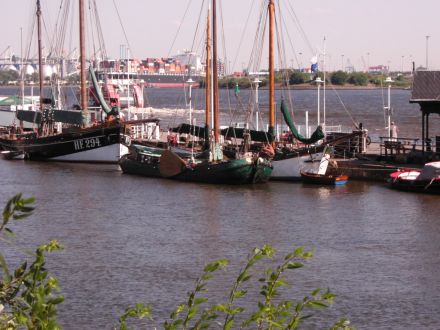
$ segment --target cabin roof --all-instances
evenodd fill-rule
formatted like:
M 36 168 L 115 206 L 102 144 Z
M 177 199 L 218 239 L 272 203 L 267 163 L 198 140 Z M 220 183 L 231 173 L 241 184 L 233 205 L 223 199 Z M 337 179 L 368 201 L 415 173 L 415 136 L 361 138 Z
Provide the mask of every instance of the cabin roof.
M 427 103 L 425 102 L 434 103 L 440 103 L 440 71 L 416 71 L 414 74 L 411 99 L 410 98 L 410 103 Z

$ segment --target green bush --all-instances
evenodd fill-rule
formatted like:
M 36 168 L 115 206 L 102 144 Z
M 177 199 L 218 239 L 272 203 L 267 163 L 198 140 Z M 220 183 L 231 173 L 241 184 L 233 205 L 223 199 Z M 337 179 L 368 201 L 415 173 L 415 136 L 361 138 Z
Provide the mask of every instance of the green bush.
M 8 84 L 9 81 L 17 81 L 19 78 L 19 74 L 17 71 L 13 70 L 8 70 L 6 71 L 0 71 L 0 82 L 5 85 Z
M 346 84 L 348 78 L 348 74 L 340 70 L 335 72 L 331 75 L 330 80 L 333 85 L 345 85 L 345 82 Z
M 349 75 L 348 82 L 357 86 L 366 86 L 368 82 L 368 77 L 365 73 L 359 72 L 355 72 Z
M 292 85 L 299 84 L 303 84 L 307 81 L 309 80 L 309 74 L 301 72 L 296 71 L 292 73 L 291 72 L 289 79 L 289 84 Z

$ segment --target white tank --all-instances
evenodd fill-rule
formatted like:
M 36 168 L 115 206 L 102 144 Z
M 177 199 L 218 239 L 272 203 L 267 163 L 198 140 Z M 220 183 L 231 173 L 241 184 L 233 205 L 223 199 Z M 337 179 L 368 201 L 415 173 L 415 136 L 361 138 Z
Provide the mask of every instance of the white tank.
M 25 75 L 31 75 L 36 71 L 32 65 L 28 64 L 29 65 L 26 65 L 24 69 L 25 69 Z
M 44 65 L 43 68 L 43 75 L 46 79 L 46 77 L 51 77 L 53 73 L 52 67 L 49 65 Z
M 11 65 L 6 65 L 4 68 L 4 70 L 8 71 L 10 70 L 14 71 L 18 71 L 16 67 L 14 65 L 10 64 Z

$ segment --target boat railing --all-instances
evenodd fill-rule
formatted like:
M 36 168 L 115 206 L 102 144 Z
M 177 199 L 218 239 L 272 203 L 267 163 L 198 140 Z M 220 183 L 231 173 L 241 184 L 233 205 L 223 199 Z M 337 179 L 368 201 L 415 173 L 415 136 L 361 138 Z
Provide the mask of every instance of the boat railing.
M 326 125 L 325 128 L 326 133 L 341 133 L 342 131 L 342 125 Z
M 130 128 L 130 138 L 137 140 L 147 140 L 151 141 L 152 140 L 156 141 L 160 140 L 160 128 L 158 122 L 147 119 L 143 120 L 137 120 L 126 122 Z

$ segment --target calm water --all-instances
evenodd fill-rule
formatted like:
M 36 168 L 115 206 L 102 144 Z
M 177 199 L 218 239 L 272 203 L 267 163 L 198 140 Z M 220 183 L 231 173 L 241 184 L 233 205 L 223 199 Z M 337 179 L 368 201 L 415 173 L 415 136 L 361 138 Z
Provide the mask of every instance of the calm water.
M 279 258 L 301 244 L 312 250 L 316 255 L 304 268 L 288 274 L 294 284 L 285 298 L 299 298 L 317 287 L 329 288 L 338 295 L 333 307 L 311 321 L 305 329 L 329 328 L 331 321 L 347 316 L 358 329 L 440 329 L 440 228 L 439 217 L 440 205 L 438 197 L 396 192 L 381 184 L 350 182 L 344 187 L 317 187 L 300 184 L 282 183 L 242 187 L 201 185 L 123 175 L 116 166 L 0 161 L 0 190 L 3 203 L 17 191 L 37 198 L 37 210 L 32 218 L 15 226 L 17 245 L 32 248 L 51 239 L 58 239 L 66 249 L 48 256 L 48 267 L 59 280 L 66 302 L 60 306 L 59 320 L 64 329 L 111 329 L 127 306 L 139 302 L 152 303 L 157 321 L 163 320 L 178 303 L 185 300 L 185 296 L 206 262 L 225 257 L 231 260 L 231 274 L 221 273 L 210 287 L 210 296 L 226 301 L 224 290 L 232 282 L 248 252 L 253 248 L 268 243 L 277 248 Z M 374 120 L 373 113 L 382 114 L 381 95 L 376 91 L 345 91 L 343 97 L 359 118 L 365 113 L 367 119 L 358 119 L 366 123 L 383 123 L 383 116 Z M 409 92 L 396 90 L 396 112 L 399 116 L 402 130 L 411 127 L 407 133 L 417 132 L 419 119 L 418 108 L 407 104 Z M 21 249 L 7 247 L 1 242 L 0 249 L 17 263 L 24 258 Z M 165 99 L 177 96 L 171 90 L 150 91 L 150 104 L 160 97 Z M 303 104 L 314 96 L 313 91 L 299 92 L 298 103 Z M 251 294 L 250 308 L 254 306 L 256 294 Z M 415 125 L 403 124 L 413 117 Z

